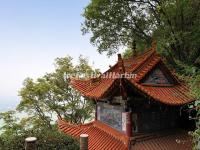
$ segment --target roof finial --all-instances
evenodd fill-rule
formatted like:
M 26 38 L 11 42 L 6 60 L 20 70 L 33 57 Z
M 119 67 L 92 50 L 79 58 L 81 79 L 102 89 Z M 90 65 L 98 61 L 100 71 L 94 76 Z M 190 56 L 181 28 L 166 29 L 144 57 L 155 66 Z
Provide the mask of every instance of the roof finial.
M 125 71 L 125 69 L 123 61 L 121 54 L 118 54 L 118 63 L 119 71 L 122 73 L 126 72 Z
M 122 60 L 122 57 L 120 53 L 118 55 L 118 62 Z

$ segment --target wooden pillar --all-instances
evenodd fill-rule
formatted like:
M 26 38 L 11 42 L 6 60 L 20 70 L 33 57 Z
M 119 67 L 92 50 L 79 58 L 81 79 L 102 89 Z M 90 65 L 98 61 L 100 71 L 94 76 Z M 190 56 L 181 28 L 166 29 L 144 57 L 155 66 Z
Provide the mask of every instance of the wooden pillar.
M 86 134 L 81 134 L 80 137 L 80 150 L 88 150 L 88 135 Z
M 131 112 L 123 112 L 122 115 L 122 122 L 123 126 L 122 124 L 122 129 L 128 137 L 131 137 L 132 135 L 132 121 Z
M 35 137 L 29 137 L 25 139 L 25 150 L 36 150 L 37 149 L 36 144 L 37 138 Z
M 127 136 L 131 137 L 132 135 L 132 119 L 131 112 L 127 112 L 127 117 L 126 128 L 126 132 Z
M 97 115 L 97 102 L 95 105 L 95 121 L 98 120 L 97 117 L 98 113 Z

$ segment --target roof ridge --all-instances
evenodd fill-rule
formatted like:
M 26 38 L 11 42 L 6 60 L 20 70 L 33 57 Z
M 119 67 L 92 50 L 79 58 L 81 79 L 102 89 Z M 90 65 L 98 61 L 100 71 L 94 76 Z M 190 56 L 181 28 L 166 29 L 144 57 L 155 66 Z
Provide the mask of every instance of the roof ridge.
M 151 71 L 151 69 L 155 67 L 161 60 L 161 58 L 159 57 L 155 58 L 157 57 L 151 57 L 149 60 L 149 61 L 144 62 L 143 66 L 141 66 L 141 67 L 138 71 L 137 69 L 138 73 L 141 69 L 142 70 L 139 74 L 141 75 L 137 76 L 136 81 L 138 82 L 147 74 Z
M 88 123 L 80 124 L 73 124 L 69 122 L 65 121 L 67 120 L 62 120 L 64 119 L 59 117 L 57 121 L 57 122 L 65 124 L 68 124 L 69 126 L 78 127 L 87 127 L 94 124 L 95 121 L 92 121 Z
M 156 52 L 155 48 L 151 47 L 145 50 L 141 53 L 133 57 L 134 56 L 131 56 L 127 58 L 122 58 L 123 61 L 132 60 L 136 59 L 137 58 L 141 57 L 145 54 L 150 53 L 148 52 L 156 53 Z M 108 70 L 101 74 L 104 74 L 108 72 L 110 72 L 110 70 L 111 70 L 119 64 L 118 60 L 114 65 L 111 66 Z M 144 62 L 146 60 L 145 58 Z
M 138 71 L 142 69 L 140 68 L 144 68 L 142 67 L 146 66 L 146 64 L 149 65 L 147 63 L 153 59 L 153 57 L 157 56 L 154 54 L 158 54 L 154 51 L 153 51 L 148 55 L 150 56 L 148 56 L 139 64 L 138 65 L 133 71 L 135 72 L 139 72 Z
M 143 55 L 148 53 L 151 52 L 156 52 L 156 50 L 151 47 L 147 49 L 146 49 L 140 53 L 139 52 L 137 56 L 136 54 L 133 58 L 132 54 L 131 56 L 127 58 L 123 58 L 123 60 L 127 60 L 134 59 L 138 57 L 143 56 Z

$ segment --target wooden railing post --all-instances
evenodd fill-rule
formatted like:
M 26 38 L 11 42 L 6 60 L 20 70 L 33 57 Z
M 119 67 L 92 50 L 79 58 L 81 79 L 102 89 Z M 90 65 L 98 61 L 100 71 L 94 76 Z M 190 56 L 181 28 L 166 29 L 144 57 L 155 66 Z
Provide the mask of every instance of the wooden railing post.
M 88 150 L 88 135 L 86 134 L 81 134 L 80 137 L 80 150 Z
M 37 138 L 35 137 L 29 137 L 25 139 L 25 150 L 37 150 L 36 144 Z

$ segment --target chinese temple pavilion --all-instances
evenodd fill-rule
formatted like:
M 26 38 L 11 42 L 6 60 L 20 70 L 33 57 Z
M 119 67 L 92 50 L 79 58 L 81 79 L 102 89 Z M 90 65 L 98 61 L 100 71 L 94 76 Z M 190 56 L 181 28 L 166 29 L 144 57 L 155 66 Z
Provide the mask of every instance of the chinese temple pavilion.
M 84 96 L 89 98 L 95 103 L 96 107 L 95 120 L 92 122 L 86 124 L 74 125 L 60 118 L 58 122 L 59 129 L 65 133 L 79 139 L 80 134 L 89 134 L 89 150 L 172 150 L 187 150 L 191 149 L 191 140 L 185 129 L 191 128 L 192 123 L 188 119 L 187 113 L 183 111 L 187 106 L 186 104 L 190 103 L 194 100 L 188 94 L 189 91 L 186 85 L 181 81 L 167 68 L 162 59 L 156 52 L 156 45 L 152 44 L 151 48 L 150 48 L 141 54 L 133 56 L 127 59 L 123 59 L 119 53 L 117 63 L 99 77 L 86 80 L 78 79 L 71 79 L 71 85 Z

